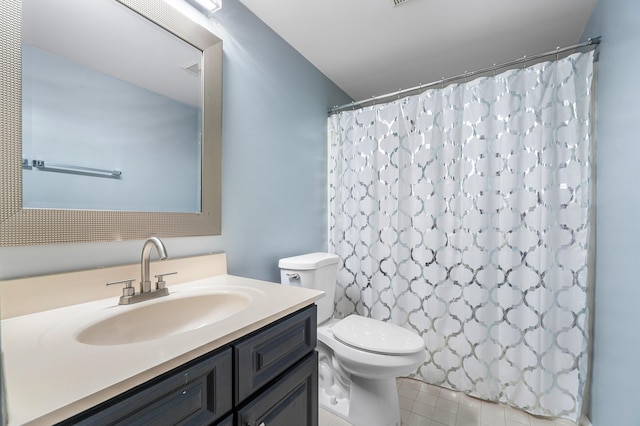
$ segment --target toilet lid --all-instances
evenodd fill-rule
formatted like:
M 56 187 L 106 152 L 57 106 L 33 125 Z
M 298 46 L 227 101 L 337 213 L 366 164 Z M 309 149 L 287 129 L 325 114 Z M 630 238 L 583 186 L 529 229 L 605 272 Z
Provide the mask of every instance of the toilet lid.
M 350 315 L 332 326 L 331 331 L 336 339 L 348 345 L 367 351 L 385 354 L 408 354 L 417 352 L 425 348 L 425 343 L 419 335 L 411 331 L 396 325 L 377 320 L 356 315 Z

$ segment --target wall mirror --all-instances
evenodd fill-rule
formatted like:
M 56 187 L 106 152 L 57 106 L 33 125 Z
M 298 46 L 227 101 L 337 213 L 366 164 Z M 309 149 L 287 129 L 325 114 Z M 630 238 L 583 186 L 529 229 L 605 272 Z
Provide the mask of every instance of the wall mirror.
M 220 234 L 222 42 L 207 30 L 184 16 L 162 0 L 58 0 L 50 3 L 33 0 L 3 1 L 2 44 L 1 82 L 2 130 L 0 187 L 0 242 L 2 246 L 139 239 L 154 235 L 165 237 Z

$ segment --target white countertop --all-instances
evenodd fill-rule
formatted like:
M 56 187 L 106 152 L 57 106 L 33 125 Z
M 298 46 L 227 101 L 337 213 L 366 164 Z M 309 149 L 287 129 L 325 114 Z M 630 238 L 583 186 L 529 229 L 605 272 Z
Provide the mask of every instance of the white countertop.
M 176 295 L 197 292 L 241 290 L 253 299 L 248 308 L 223 320 L 186 332 L 143 342 L 105 346 L 79 343 L 75 338 L 79 330 L 90 323 L 112 315 L 115 310 L 133 309 L 136 305 L 120 306 L 116 297 L 46 311 L 3 320 L 1 325 L 2 337 L 3 364 L 9 425 L 50 424 L 63 420 L 236 339 L 315 302 L 323 296 L 324 292 L 227 275 L 222 275 L 168 287 L 171 293 Z M 160 298 L 140 304 L 152 303 L 165 298 Z

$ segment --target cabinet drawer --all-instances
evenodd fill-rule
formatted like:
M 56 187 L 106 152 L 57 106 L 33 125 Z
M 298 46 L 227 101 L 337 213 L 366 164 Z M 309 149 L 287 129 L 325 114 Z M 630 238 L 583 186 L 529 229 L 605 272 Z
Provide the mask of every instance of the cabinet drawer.
M 198 425 L 210 424 L 220 418 L 232 409 L 232 399 L 229 391 L 232 381 L 232 352 L 230 348 L 202 360 L 197 360 L 178 371 L 171 372 L 131 390 L 115 398 L 63 422 L 62 424 L 99 425 Z
M 237 412 L 237 426 L 255 426 L 263 424 L 267 426 L 318 426 L 318 354 L 314 351 L 260 394 L 251 400 Z
M 303 357 L 312 352 L 316 345 L 317 332 L 316 315 L 316 305 L 307 308 L 281 320 L 257 334 L 234 345 L 236 377 L 235 396 L 236 405 L 241 402 L 254 392 L 274 379 Z

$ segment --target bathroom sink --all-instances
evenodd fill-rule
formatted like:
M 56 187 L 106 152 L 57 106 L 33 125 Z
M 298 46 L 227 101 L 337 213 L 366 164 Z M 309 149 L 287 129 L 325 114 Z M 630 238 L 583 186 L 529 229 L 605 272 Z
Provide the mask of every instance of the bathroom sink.
M 194 330 L 209 325 L 238 313 L 249 306 L 251 299 L 248 295 L 232 292 L 218 292 L 183 296 L 171 294 L 163 298 L 128 306 L 118 306 L 112 309 L 122 311 L 104 318 L 81 329 L 75 337 L 78 342 L 90 345 L 119 345 L 135 343 L 162 338 Z

